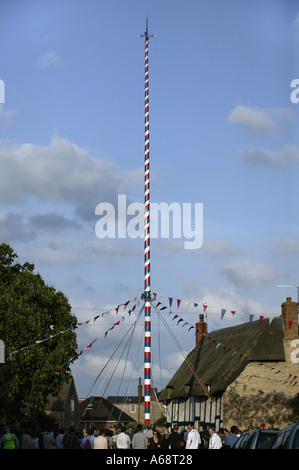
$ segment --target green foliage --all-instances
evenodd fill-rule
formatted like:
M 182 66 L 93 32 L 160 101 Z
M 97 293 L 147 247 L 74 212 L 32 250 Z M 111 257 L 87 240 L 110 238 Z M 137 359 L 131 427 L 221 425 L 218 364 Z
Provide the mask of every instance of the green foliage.
M 41 276 L 34 273 L 34 265 L 27 262 L 22 265 L 15 262 L 18 256 L 8 244 L 0 244 L 0 337 L 4 342 L 5 346 L 6 360 L 5 364 L 0 364 L 0 401 L 2 405 L 0 409 L 0 421 L 13 421 L 18 419 L 21 407 L 28 405 L 42 411 L 48 395 L 58 393 L 65 382 L 69 381 L 71 376 L 69 366 L 62 370 L 61 365 L 75 356 L 77 345 L 76 335 L 74 331 L 77 320 L 75 316 L 71 315 L 71 308 L 67 299 L 62 292 L 57 292 L 53 287 L 46 285 Z M 64 330 L 70 330 L 65 333 L 10 356 L 11 353 Z
M 290 419 L 289 398 L 282 392 L 278 392 L 264 393 L 263 391 L 259 391 L 254 395 L 239 395 L 233 387 L 227 391 L 223 412 L 226 419 L 231 419 L 239 428 L 250 429 L 259 425 L 263 420 L 270 427 L 275 428 L 280 426 L 281 424 Z
M 294 422 L 299 422 L 299 393 L 297 393 L 294 397 L 290 398 L 288 403 L 291 413 L 291 421 Z

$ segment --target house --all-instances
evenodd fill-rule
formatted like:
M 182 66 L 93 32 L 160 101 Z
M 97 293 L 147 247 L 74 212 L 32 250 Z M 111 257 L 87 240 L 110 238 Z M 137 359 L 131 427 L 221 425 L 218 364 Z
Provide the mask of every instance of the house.
M 121 423 L 123 426 L 127 423 L 135 423 L 134 419 L 112 403 L 106 399 L 102 397 L 90 397 L 84 400 L 80 400 L 80 414 L 79 427 L 80 429 L 99 428 L 108 428 L 112 427 L 117 423 Z
M 44 412 L 47 417 L 55 424 L 55 427 L 59 428 L 63 427 L 68 428 L 72 425 L 75 425 L 79 412 L 79 403 L 76 389 L 73 377 L 70 382 L 64 384 L 60 392 L 56 395 L 49 395 L 47 402 L 44 408 Z
M 164 391 L 167 402 L 168 411 L 167 416 L 171 416 L 171 424 L 176 423 L 185 427 L 190 420 L 194 421 L 201 425 L 215 425 L 217 431 L 225 423 L 225 427 L 230 427 L 223 412 L 223 404 L 230 389 L 237 390 L 238 394 L 249 395 L 257 394 L 261 389 L 265 392 L 272 391 L 284 392 L 290 396 L 297 394 L 299 390 L 297 375 L 299 378 L 299 364 L 294 359 L 294 340 L 299 338 L 298 333 L 298 303 L 288 298 L 281 306 L 281 316 L 271 320 L 266 318 L 207 333 L 207 325 L 202 314 L 196 326 L 196 345 L 167 385 Z
M 138 423 L 144 423 L 145 407 L 144 403 L 143 388 L 141 384 L 141 378 L 139 378 L 138 392 L 138 396 L 108 396 L 107 399 L 109 402 L 118 407 L 125 413 L 131 417 L 132 421 L 136 421 Z M 166 412 L 164 404 L 159 399 L 161 395 L 157 392 L 157 388 L 152 387 L 151 391 L 150 418 L 151 424 L 152 424 L 162 417 L 165 416 Z

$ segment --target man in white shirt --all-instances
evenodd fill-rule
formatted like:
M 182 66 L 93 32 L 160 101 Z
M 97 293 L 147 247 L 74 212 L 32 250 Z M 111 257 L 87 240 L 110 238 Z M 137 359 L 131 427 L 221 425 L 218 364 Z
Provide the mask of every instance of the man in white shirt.
M 215 429 L 212 425 L 208 430 L 210 435 L 209 444 L 209 449 L 221 449 L 222 445 L 222 442 L 220 437 L 215 431 Z
M 128 449 L 130 448 L 131 440 L 129 436 L 123 431 L 125 431 L 124 428 L 122 428 L 120 433 L 117 435 L 116 440 L 116 445 L 117 449 Z
M 194 422 L 190 422 L 187 427 L 189 432 L 188 431 L 188 435 L 185 449 L 198 449 L 201 442 L 200 434 L 198 432 L 194 427 Z

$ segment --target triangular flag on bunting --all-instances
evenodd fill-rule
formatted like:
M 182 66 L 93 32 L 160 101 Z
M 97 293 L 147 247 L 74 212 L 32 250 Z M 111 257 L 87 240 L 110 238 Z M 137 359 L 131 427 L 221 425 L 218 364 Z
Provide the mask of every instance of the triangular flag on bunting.
M 233 316 L 236 312 L 237 311 L 231 311 L 231 312 Z
M 260 316 L 259 319 L 259 323 L 261 323 L 261 322 L 264 318 L 264 316 Z
M 189 304 L 191 302 L 187 301 L 186 300 L 185 306 L 186 312 L 188 310 Z
M 182 318 L 178 320 L 177 325 L 182 321 L 184 321 Z
M 178 318 L 178 315 L 175 315 L 172 320 L 172 321 L 177 318 Z
M 205 302 L 203 305 L 203 309 L 204 313 L 207 308 L 207 304 Z
M 155 293 L 153 293 L 154 299 L 156 299 L 157 294 Z
M 181 301 L 181 299 L 177 299 L 177 304 L 178 308 L 179 308 Z
M 171 308 L 172 304 L 173 298 L 169 297 L 169 305 Z
M 221 311 L 221 319 L 222 319 L 226 311 L 227 310 L 223 309 Z
M 124 310 L 126 308 L 130 301 L 127 301 L 127 302 L 123 304 L 124 306 Z
M 249 316 L 249 322 L 253 322 L 252 321 L 254 317 L 253 313 L 252 315 L 251 313 Z
M 198 307 L 198 303 L 194 303 L 194 307 Z
M 168 307 L 164 306 L 159 310 L 161 311 L 166 309 Z
M 192 328 L 196 328 L 193 326 L 192 326 L 188 329 L 188 333 Z
M 162 303 L 160 302 L 158 302 L 156 306 L 156 308 Z
M 116 310 L 116 314 L 118 314 L 119 306 L 114 310 Z

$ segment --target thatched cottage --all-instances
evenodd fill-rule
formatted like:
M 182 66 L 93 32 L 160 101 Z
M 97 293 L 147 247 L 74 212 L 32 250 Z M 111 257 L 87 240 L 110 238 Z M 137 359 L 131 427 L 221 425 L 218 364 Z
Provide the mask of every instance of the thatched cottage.
M 268 391 L 282 391 L 291 396 L 299 392 L 297 377 L 299 377 L 299 364 L 295 359 L 295 347 L 299 348 L 298 331 L 298 303 L 288 298 L 281 306 L 281 316 L 270 320 L 262 317 L 258 320 L 218 330 L 208 333 L 207 325 L 202 314 L 196 326 L 196 344 L 193 350 L 188 354 L 187 358 L 169 382 L 164 391 L 167 401 L 168 411 L 167 415 L 171 417 L 171 422 L 184 426 L 191 420 L 202 424 L 210 425 L 214 423 L 217 431 L 223 424 L 228 425 L 223 414 L 223 403 L 230 388 L 237 390 L 239 394 L 250 395 L 257 394 L 259 390 Z

